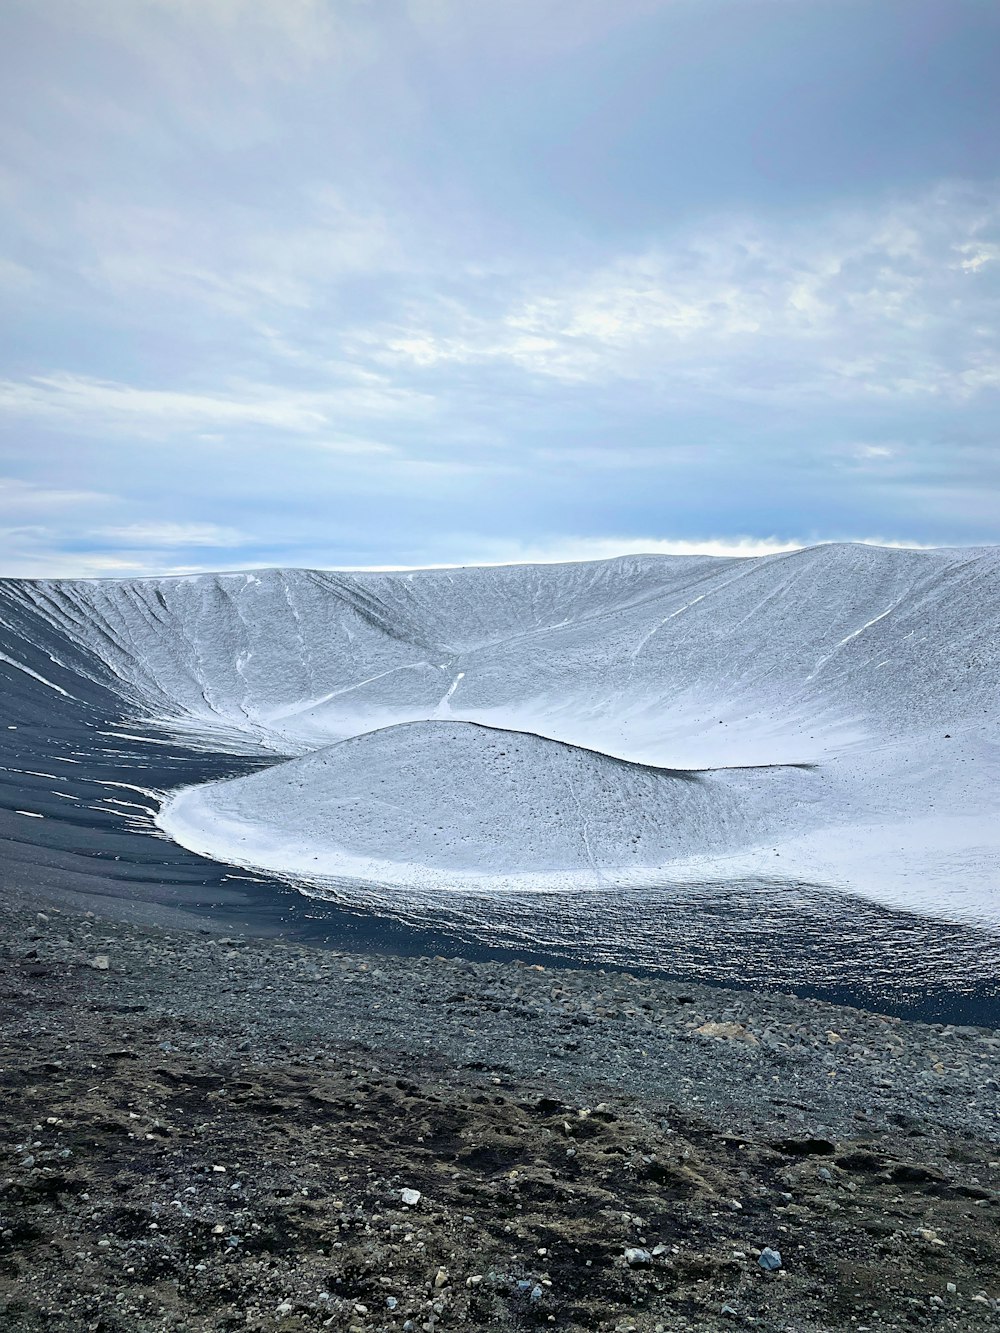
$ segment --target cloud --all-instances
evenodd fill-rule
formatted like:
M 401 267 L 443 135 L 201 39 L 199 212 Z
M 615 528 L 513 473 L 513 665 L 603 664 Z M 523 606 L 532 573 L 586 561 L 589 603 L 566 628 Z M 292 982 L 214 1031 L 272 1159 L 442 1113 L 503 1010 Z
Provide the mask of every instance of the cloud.
M 212 100 L 212 73 L 217 85 L 231 83 L 251 89 L 283 83 L 302 77 L 318 65 L 360 57 L 365 39 L 364 31 L 327 0 L 105 0 L 82 11 L 69 0 L 51 0 L 47 17 L 87 41 L 98 39 L 127 56 L 149 86 L 168 94 L 178 110 L 193 115 Z
M 249 539 L 247 535 L 234 528 L 209 523 L 177 522 L 152 522 L 148 523 L 135 523 L 94 529 L 92 536 L 102 541 L 131 548 L 141 547 L 168 548 L 185 546 L 231 548 L 246 545 Z
M 471 538 L 467 558 L 441 562 L 429 559 L 400 563 L 332 563 L 319 551 L 310 551 L 294 562 L 282 557 L 264 560 L 246 553 L 228 559 L 217 557 L 199 562 L 177 562 L 164 555 L 164 547 L 138 548 L 112 552 L 90 549 L 60 550 L 53 534 L 38 530 L 26 541 L 24 531 L 15 534 L 0 527 L 0 551 L 5 577 L 44 578 L 122 578 L 157 577 L 242 570 L 294 563 L 301 567 L 324 569 L 387 571 L 498 565 L 576 563 L 642 555 L 703 556 L 722 558 L 751 558 L 788 553 L 816 543 L 768 538 L 741 537 L 692 540 L 653 538 L 564 537 L 542 543 L 492 542 Z M 861 544 L 913 550 L 932 550 L 933 546 L 913 541 L 847 538 Z M 11 537 L 18 538 L 16 546 L 8 548 Z
M 9 569 L 32 553 L 46 569 L 150 569 L 209 558 L 311 563 L 516 558 L 519 553 L 619 550 L 622 532 L 782 544 L 809 535 L 886 533 L 940 540 L 995 534 L 1000 469 L 994 424 L 1000 377 L 1000 188 L 985 150 L 956 151 L 976 127 L 963 97 L 944 101 L 917 72 L 883 67 L 896 19 L 875 22 L 864 62 L 851 64 L 851 31 L 804 6 L 719 2 L 732 41 L 719 40 L 717 18 L 685 0 L 502 0 L 494 6 L 447 0 L 139 0 L 12 0 L 5 117 L 0 117 L 0 201 L 5 220 L 0 287 L 18 306 L 17 335 L 0 364 L 0 425 L 7 470 L 21 488 L 0 493 Z M 816 82 L 783 121 L 770 61 Z M 696 53 L 731 55 L 732 89 L 701 78 Z M 897 109 L 869 140 L 872 108 L 888 101 Z M 931 165 L 913 167 L 924 135 Z M 935 179 L 949 168 L 979 183 Z
M 1000 292 L 988 269 L 997 247 L 984 234 L 1000 231 L 1000 193 L 942 186 L 922 196 L 865 210 L 841 209 L 797 222 L 781 216 L 707 221 L 593 268 L 544 277 L 524 275 L 519 293 L 501 311 L 486 313 L 476 297 L 413 306 L 406 323 L 385 331 L 377 356 L 388 364 L 406 363 L 425 371 L 456 365 L 508 365 L 531 375 L 575 384 L 626 381 L 690 395 L 717 392 L 727 395 L 842 398 L 846 396 L 967 398 L 1000 385 L 1000 342 L 995 318 Z
M 862 460 L 889 459 L 895 457 L 900 450 L 889 445 L 859 444 L 853 447 L 854 456 Z
M 657 443 L 640 447 L 609 439 L 601 443 L 585 445 L 569 444 L 558 447 L 544 445 L 533 450 L 532 457 L 541 463 L 559 468 L 576 467 L 600 472 L 642 470 L 661 470 L 666 466 L 698 467 L 703 464 L 712 451 L 703 444 L 687 443 Z
M 973 241 L 960 244 L 955 247 L 957 252 L 965 256 L 958 264 L 963 271 L 974 273 L 986 264 L 995 263 L 1000 257 L 1000 245 Z
M 656 537 L 578 537 L 568 536 L 538 543 L 518 542 L 507 543 L 505 551 L 486 544 L 482 557 L 472 562 L 485 564 L 562 563 L 609 559 L 629 555 L 652 555 L 750 557 L 777 554 L 799 549 L 809 543 L 775 537 L 761 538 L 745 536 L 708 538 L 691 540 Z
M 468 558 L 453 561 L 394 564 L 338 565 L 332 568 L 356 570 L 397 571 L 431 568 L 459 568 L 473 566 L 576 563 L 614 559 L 630 556 L 666 556 L 730 558 L 755 558 L 788 553 L 836 539 L 788 540 L 775 537 L 762 538 L 745 536 L 698 539 L 586 537 L 569 536 L 538 543 L 506 541 L 482 543 L 471 550 Z M 874 537 L 864 538 L 844 537 L 847 543 L 909 550 L 934 550 L 934 545 Z M 321 561 L 312 561 L 317 568 L 331 568 Z
M 250 538 L 239 530 L 212 523 L 151 521 L 89 528 L 83 513 L 47 524 L 0 526 L 0 566 L 5 577 L 58 578 L 110 578 L 171 573 L 206 572 L 216 569 L 244 567 L 255 562 L 244 553 Z M 211 558 L 178 564 L 178 551 L 212 550 Z M 239 557 L 221 554 L 230 551 L 244 551 Z
M 63 551 L 54 543 L 37 545 L 30 548 L 5 551 L 5 533 L 0 528 L 0 556 L 3 560 L 4 577 L 34 579 L 111 579 L 167 576 L 219 572 L 247 567 L 248 563 L 211 562 L 199 564 L 176 564 L 164 559 L 159 551 L 112 553 L 92 551 Z
M 127 574 L 150 573 L 173 566 L 174 552 L 181 548 L 240 549 L 250 540 L 247 534 L 231 526 L 207 522 L 149 520 L 93 525 L 96 514 L 133 509 L 122 497 L 94 491 L 46 487 L 11 478 L 0 478 L 0 569 L 6 577 L 114 577 Z
M 392 274 L 406 264 L 403 239 L 378 207 L 350 204 L 326 181 L 302 184 L 281 211 L 228 203 L 216 212 L 205 213 L 164 206 L 154 207 L 87 197 L 75 207 L 77 234 L 88 241 L 92 256 L 81 266 L 81 276 L 96 289 L 129 300 L 156 298 L 166 311 L 195 305 L 224 318 L 250 319 L 263 330 L 273 318 L 322 306 L 339 284 L 366 274 Z
M 491 57 L 533 63 L 555 57 L 564 58 L 568 50 L 602 40 L 617 27 L 648 14 L 677 5 L 677 0 L 618 0 L 611 6 L 604 0 L 509 0 L 489 5 L 470 4 L 467 0 L 405 0 L 406 15 L 426 43 L 467 56 L 471 52 L 487 50 Z
M 239 397 L 151 389 L 60 373 L 18 381 L 0 382 L 0 409 L 16 415 L 70 418 L 75 427 L 90 421 L 142 424 L 167 430 L 178 427 L 248 424 L 276 426 L 293 431 L 313 431 L 326 425 L 326 416 L 301 398 L 255 392 Z
M 19 479 L 0 477 L 0 514 L 31 512 L 43 512 L 111 503 L 117 500 L 115 496 L 101 492 L 82 489 L 65 489 L 43 485 Z
M 37 283 L 36 275 L 26 266 L 0 256 L 0 289 L 5 290 L 11 298 L 21 296 L 30 291 Z
M 425 395 L 377 382 L 363 382 L 328 391 L 294 390 L 267 384 L 242 384 L 225 394 L 148 388 L 60 372 L 19 381 L 0 381 L 0 412 L 17 417 L 41 417 L 74 431 L 121 430 L 160 438 L 181 431 L 248 428 L 254 427 L 307 436 L 321 435 L 324 449 L 335 451 L 340 447 L 335 433 L 340 420 L 351 417 L 375 417 L 426 411 L 431 400 Z M 385 453 L 387 445 L 351 437 L 343 440 L 344 453 Z

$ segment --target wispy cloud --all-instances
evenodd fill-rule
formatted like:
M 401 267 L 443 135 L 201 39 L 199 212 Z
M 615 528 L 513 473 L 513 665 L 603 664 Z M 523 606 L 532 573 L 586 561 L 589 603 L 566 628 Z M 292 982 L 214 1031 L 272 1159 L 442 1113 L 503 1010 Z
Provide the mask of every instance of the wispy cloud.
M 176 551 L 182 548 L 212 552 L 211 563 L 218 559 L 218 552 L 239 550 L 247 545 L 248 535 L 233 527 L 205 522 L 148 520 L 122 522 L 94 521 L 128 512 L 133 507 L 119 495 L 79 489 L 47 487 L 9 477 L 0 479 L 0 568 L 4 576 L 112 576 L 153 571 L 175 565 Z
M 107 493 L 89 490 L 53 487 L 16 478 L 0 477 L 0 515 L 35 513 L 104 505 L 115 501 L 117 497 Z
M 482 314 L 482 302 L 450 300 L 412 310 L 407 324 L 385 331 L 378 358 L 427 370 L 452 364 L 505 363 L 535 376 L 582 384 L 619 379 L 683 392 L 842 398 L 846 395 L 968 397 L 1000 385 L 1000 340 L 995 319 L 1000 301 L 1000 277 L 989 270 L 997 246 L 986 237 L 1000 233 L 1000 193 L 942 186 L 929 194 L 870 210 L 839 210 L 798 222 L 780 217 L 710 221 L 594 268 L 552 278 L 522 278 L 520 295 L 498 313 Z
M 18 549 L 9 553 L 4 550 L 4 533 L 0 528 L 0 551 L 4 559 L 4 577 L 38 579 L 117 579 L 198 574 L 248 568 L 253 562 L 243 561 L 213 560 L 200 563 L 177 563 L 168 557 L 159 548 L 111 553 L 90 550 L 68 551 L 60 549 L 56 540 Z
M 653 555 L 751 557 L 775 554 L 799 549 L 808 543 L 774 537 L 723 537 L 689 540 L 658 537 L 578 537 L 569 536 L 542 543 L 519 542 L 496 546 L 487 545 L 477 563 L 492 564 L 533 563 L 564 563 L 607 559 L 630 555 Z
M 633 556 L 666 556 L 732 558 L 744 559 L 783 554 L 819 544 L 816 540 L 788 540 L 775 537 L 724 537 L 688 540 L 656 537 L 576 537 L 568 536 L 543 543 L 490 543 L 477 550 L 464 564 L 486 565 L 579 563 Z M 931 550 L 932 546 L 913 541 L 886 540 L 874 537 L 844 539 L 855 544 L 914 550 Z M 352 568 L 395 570 L 429 567 L 425 565 L 365 565 Z M 441 568 L 459 568 L 459 562 L 449 562 L 433 566 Z
M 350 206 L 328 182 L 320 181 L 297 189 L 293 207 L 278 216 L 256 207 L 228 205 L 213 216 L 165 206 L 153 208 L 86 198 L 76 208 L 77 233 L 88 242 L 91 254 L 80 270 L 81 277 L 96 290 L 120 300 L 155 299 L 166 309 L 200 307 L 221 318 L 250 319 L 260 329 L 285 312 L 322 308 L 337 285 L 363 275 L 399 272 L 406 263 L 403 241 L 377 207 Z
M 184 546 L 222 548 L 234 548 L 246 545 L 248 540 L 247 535 L 234 528 L 205 523 L 152 522 L 148 523 L 134 523 L 95 529 L 91 535 L 104 543 L 112 543 L 129 548 L 171 548 Z
M 201 393 L 175 389 L 156 389 L 60 373 L 0 382 L 0 412 L 22 417 L 42 417 L 77 431 L 120 429 L 151 436 L 163 436 L 179 430 L 216 430 L 255 426 L 300 435 L 321 436 L 324 449 L 337 450 L 338 441 L 334 433 L 342 419 L 426 411 L 431 399 L 417 392 L 375 382 L 359 383 L 328 391 L 298 391 L 267 384 L 239 384 L 226 393 Z M 388 445 L 351 436 L 339 443 L 345 453 L 385 453 Z

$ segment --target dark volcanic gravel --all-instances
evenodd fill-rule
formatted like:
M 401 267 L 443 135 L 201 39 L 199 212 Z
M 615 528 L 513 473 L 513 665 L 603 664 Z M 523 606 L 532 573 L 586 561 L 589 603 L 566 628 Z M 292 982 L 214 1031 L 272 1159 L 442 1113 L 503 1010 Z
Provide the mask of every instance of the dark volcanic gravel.
M 959 1330 L 1000 1327 L 1000 1032 L 917 1025 L 811 1001 L 595 973 L 454 960 L 375 957 L 97 919 L 79 911 L 11 909 L 0 957 L 0 1329 L 23 1330 L 394 1329 L 710 1330 L 749 1327 L 781 1333 L 926 1327 Z M 765 1272 L 763 1250 L 780 1251 L 781 1267 Z

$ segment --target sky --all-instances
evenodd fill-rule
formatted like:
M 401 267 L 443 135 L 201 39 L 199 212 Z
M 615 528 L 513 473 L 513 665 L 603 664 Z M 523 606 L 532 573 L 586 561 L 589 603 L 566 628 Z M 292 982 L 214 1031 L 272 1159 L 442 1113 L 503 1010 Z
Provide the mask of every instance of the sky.
M 221 0 L 4 0 L 0 31 L 0 576 L 108 576 L 276 565 L 389 566 L 590 558 L 635 551 L 766 552 L 826 539 L 962 546 L 1000 542 L 1000 7 L 987 0 Z

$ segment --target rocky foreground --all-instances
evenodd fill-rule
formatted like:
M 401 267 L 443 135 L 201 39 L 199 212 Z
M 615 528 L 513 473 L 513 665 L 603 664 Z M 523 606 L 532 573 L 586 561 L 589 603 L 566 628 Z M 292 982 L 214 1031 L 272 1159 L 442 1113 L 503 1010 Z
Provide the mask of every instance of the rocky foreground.
M 1000 1031 L 917 1025 L 811 1001 L 691 987 L 627 976 L 453 960 L 375 957 L 101 920 L 81 911 L 11 909 L 0 954 L 0 1321 L 3 1331 L 292 1330 L 662 1330 L 974 1330 L 1000 1327 Z

